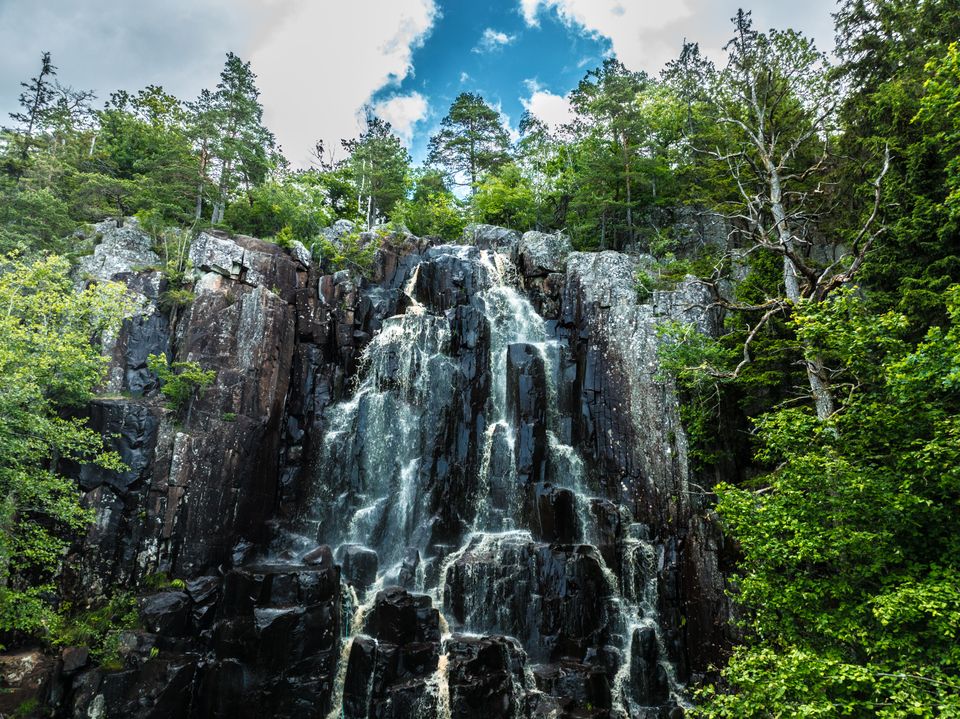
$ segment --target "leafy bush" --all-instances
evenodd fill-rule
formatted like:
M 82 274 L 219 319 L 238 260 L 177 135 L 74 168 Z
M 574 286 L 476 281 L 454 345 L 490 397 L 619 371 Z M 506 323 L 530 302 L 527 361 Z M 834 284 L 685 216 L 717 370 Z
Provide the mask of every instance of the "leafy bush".
M 136 599 L 129 593 L 121 592 L 93 607 L 72 613 L 69 606 L 65 607 L 64 615 L 58 620 L 51 634 L 51 642 L 57 646 L 83 646 L 89 649 L 94 660 L 109 669 L 119 669 L 121 665 L 120 647 L 123 633 L 138 626 L 139 616 Z
M 161 391 L 168 401 L 168 406 L 172 409 L 179 409 L 214 381 L 216 374 L 213 370 L 204 371 L 197 362 L 179 362 L 169 363 L 165 355 L 149 355 L 148 360 L 148 368 L 157 375 L 161 382 Z
M 103 377 L 106 360 L 89 338 L 113 331 L 132 306 L 122 285 L 104 282 L 76 293 L 66 259 L 54 256 L 29 262 L 0 256 L 0 341 L 0 631 L 44 635 L 56 620 L 54 578 L 70 539 L 90 521 L 91 513 L 80 506 L 75 482 L 57 473 L 55 459 L 94 464 L 110 470 L 124 469 L 118 455 L 104 451 L 101 435 L 89 429 L 84 420 L 64 417 L 64 409 L 84 406 Z
M 356 271 L 365 276 L 371 268 L 377 251 L 385 239 L 389 238 L 390 232 L 378 229 L 371 233 L 363 233 L 358 229 L 340 237 L 335 241 L 331 241 L 322 236 L 316 239 L 312 247 L 314 255 L 318 255 L 335 270 L 348 269 Z

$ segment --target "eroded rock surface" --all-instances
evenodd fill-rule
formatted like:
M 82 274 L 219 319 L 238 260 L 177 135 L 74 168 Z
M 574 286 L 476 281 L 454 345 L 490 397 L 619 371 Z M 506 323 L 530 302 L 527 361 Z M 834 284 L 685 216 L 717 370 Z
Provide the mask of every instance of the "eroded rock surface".
M 140 589 L 141 627 L 123 636 L 122 668 L 107 670 L 77 656 L 43 664 L 29 690 L 65 717 L 324 717 L 334 708 L 349 717 L 430 717 L 449 709 L 451 717 L 676 717 L 682 715 L 682 686 L 720 656 L 728 611 L 723 593 L 721 539 L 692 485 L 675 389 L 657 373 L 658 325 L 687 320 L 710 332 L 717 326 L 704 290 L 692 277 L 639 303 L 634 278 L 644 259 L 613 252 L 573 253 L 566 237 L 477 225 L 467 229 L 465 245 L 443 245 L 405 235 L 369 234 L 363 241 L 383 243 L 366 277 L 316 262 L 301 245 L 288 250 L 248 237 L 203 232 L 190 246 L 195 299 L 172 315 L 161 310 L 164 278 L 150 267 L 144 236 L 136 227 L 104 228 L 104 249 L 89 261 L 88 274 L 125 282 L 140 308 L 110 345 L 109 395 L 90 404 L 89 419 L 128 464 L 124 473 L 70 467 L 97 519 L 68 559 L 64 582 L 76 597 L 91 598 L 118 584 Z M 215 371 L 213 385 L 178 409 L 164 407 L 145 357 L 163 353 Z M 357 229 L 341 222 L 323 235 L 332 243 Z M 178 582 L 156 590 L 158 575 Z

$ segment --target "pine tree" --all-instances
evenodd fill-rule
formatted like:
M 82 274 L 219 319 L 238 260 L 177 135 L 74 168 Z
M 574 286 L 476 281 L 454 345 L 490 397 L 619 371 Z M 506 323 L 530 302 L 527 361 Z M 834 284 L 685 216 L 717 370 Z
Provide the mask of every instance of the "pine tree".
M 56 67 L 52 65 L 50 52 L 43 52 L 40 73 L 33 79 L 20 83 L 24 90 L 19 97 L 19 102 L 24 111 L 9 114 L 12 119 L 24 126 L 17 136 L 18 149 L 17 154 L 18 161 L 9 168 L 10 173 L 16 177 L 21 177 L 29 160 L 30 149 L 34 144 L 34 134 L 42 126 L 45 115 L 50 108 L 55 95 L 55 89 L 51 81 L 56 74 Z
M 209 110 L 211 114 L 207 119 L 216 129 L 213 154 L 217 157 L 217 191 L 211 219 L 213 223 L 222 222 L 227 201 L 240 185 L 248 189 L 263 180 L 267 174 L 274 145 L 274 136 L 262 123 L 263 111 L 251 66 L 232 53 L 228 53 L 226 62 Z
M 430 139 L 427 164 L 445 169 L 452 183 L 469 186 L 472 193 L 484 175 L 499 168 L 510 160 L 510 141 L 508 133 L 502 124 L 500 114 L 486 103 L 480 95 L 462 92 L 455 100 L 441 123 L 441 131 Z

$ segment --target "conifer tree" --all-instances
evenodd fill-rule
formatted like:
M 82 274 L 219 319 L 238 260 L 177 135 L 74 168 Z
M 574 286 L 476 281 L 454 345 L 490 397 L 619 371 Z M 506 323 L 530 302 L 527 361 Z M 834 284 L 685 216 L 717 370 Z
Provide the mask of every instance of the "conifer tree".
M 452 183 L 468 186 L 473 192 L 484 175 L 501 167 L 510 160 L 510 141 L 508 133 L 502 124 L 500 114 L 486 103 L 480 94 L 461 93 L 455 100 L 441 123 L 441 130 L 430 139 L 427 164 L 444 169 Z

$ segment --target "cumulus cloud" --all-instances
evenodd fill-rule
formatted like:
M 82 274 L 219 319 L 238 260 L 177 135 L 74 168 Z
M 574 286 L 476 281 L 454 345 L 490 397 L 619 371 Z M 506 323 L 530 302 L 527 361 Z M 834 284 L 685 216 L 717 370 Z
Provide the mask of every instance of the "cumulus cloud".
M 659 65 L 678 51 L 673 42 L 667 41 L 657 32 L 667 26 L 691 16 L 690 0 L 674 0 L 667 2 L 650 0 L 520 0 L 521 13 L 529 26 L 538 25 L 538 14 L 543 9 L 554 9 L 564 23 L 583 27 L 587 32 L 609 38 L 614 54 L 627 66 L 636 70 L 648 68 L 652 64 Z
M 416 91 L 406 95 L 397 95 L 373 104 L 373 110 L 376 115 L 391 124 L 395 132 L 408 147 L 411 143 L 416 123 L 426 118 L 428 113 L 428 103 L 425 97 Z
M 16 108 L 20 82 L 36 75 L 43 51 L 50 51 L 61 83 L 95 91 L 102 101 L 113 89 L 135 90 L 154 83 L 187 100 L 196 96 L 201 88 L 215 86 L 228 50 L 245 56 L 257 26 L 259 7 L 254 0 L 167 0 L 163 3 L 131 2 L 127 0 L 44 0 L 0 0 L 0 45 L 4 61 L 0 63 L 0 123 L 6 124 L 8 113 Z
M 473 48 L 473 52 L 481 54 L 490 53 L 500 49 L 505 46 L 510 44 L 516 39 L 516 35 L 508 35 L 504 32 L 495 30 L 492 28 L 486 28 L 482 34 L 479 43 Z
M 566 25 L 609 40 L 614 54 L 632 70 L 643 70 L 655 74 L 660 71 L 665 63 L 678 55 L 684 39 L 698 42 L 704 52 L 716 60 L 723 60 L 722 47 L 730 37 L 731 27 L 729 20 L 743 3 L 738 0 L 673 0 L 667 3 L 660 0 L 519 0 L 519 11 L 528 26 L 537 27 L 544 12 L 553 11 Z M 835 0 L 808 0 L 802 5 L 784 3 L 777 0 L 755 0 L 752 4 L 755 26 L 759 29 L 794 27 L 814 37 L 822 49 L 830 49 L 833 39 L 830 13 L 835 9 Z
M 534 78 L 533 80 L 524 81 L 530 93 L 529 97 L 521 98 L 521 103 L 526 110 L 541 120 L 553 131 L 560 126 L 571 121 L 573 117 L 572 109 L 567 97 L 552 93 L 540 85 Z
M 265 109 L 265 120 L 275 131 L 288 157 L 296 164 L 304 164 L 309 150 L 319 138 L 329 147 L 337 147 L 339 139 L 355 136 L 362 126 L 362 109 L 378 90 L 398 84 L 412 72 L 412 52 L 428 37 L 438 12 L 434 0 L 393 0 L 389 4 L 373 0 L 352 0 L 348 3 L 322 3 L 311 0 L 275 0 L 284 12 L 257 44 L 252 56 L 254 69 L 259 75 Z M 412 127 L 422 99 L 408 95 L 403 99 L 391 98 L 382 103 L 395 117 L 383 117 L 394 123 L 399 132 Z

